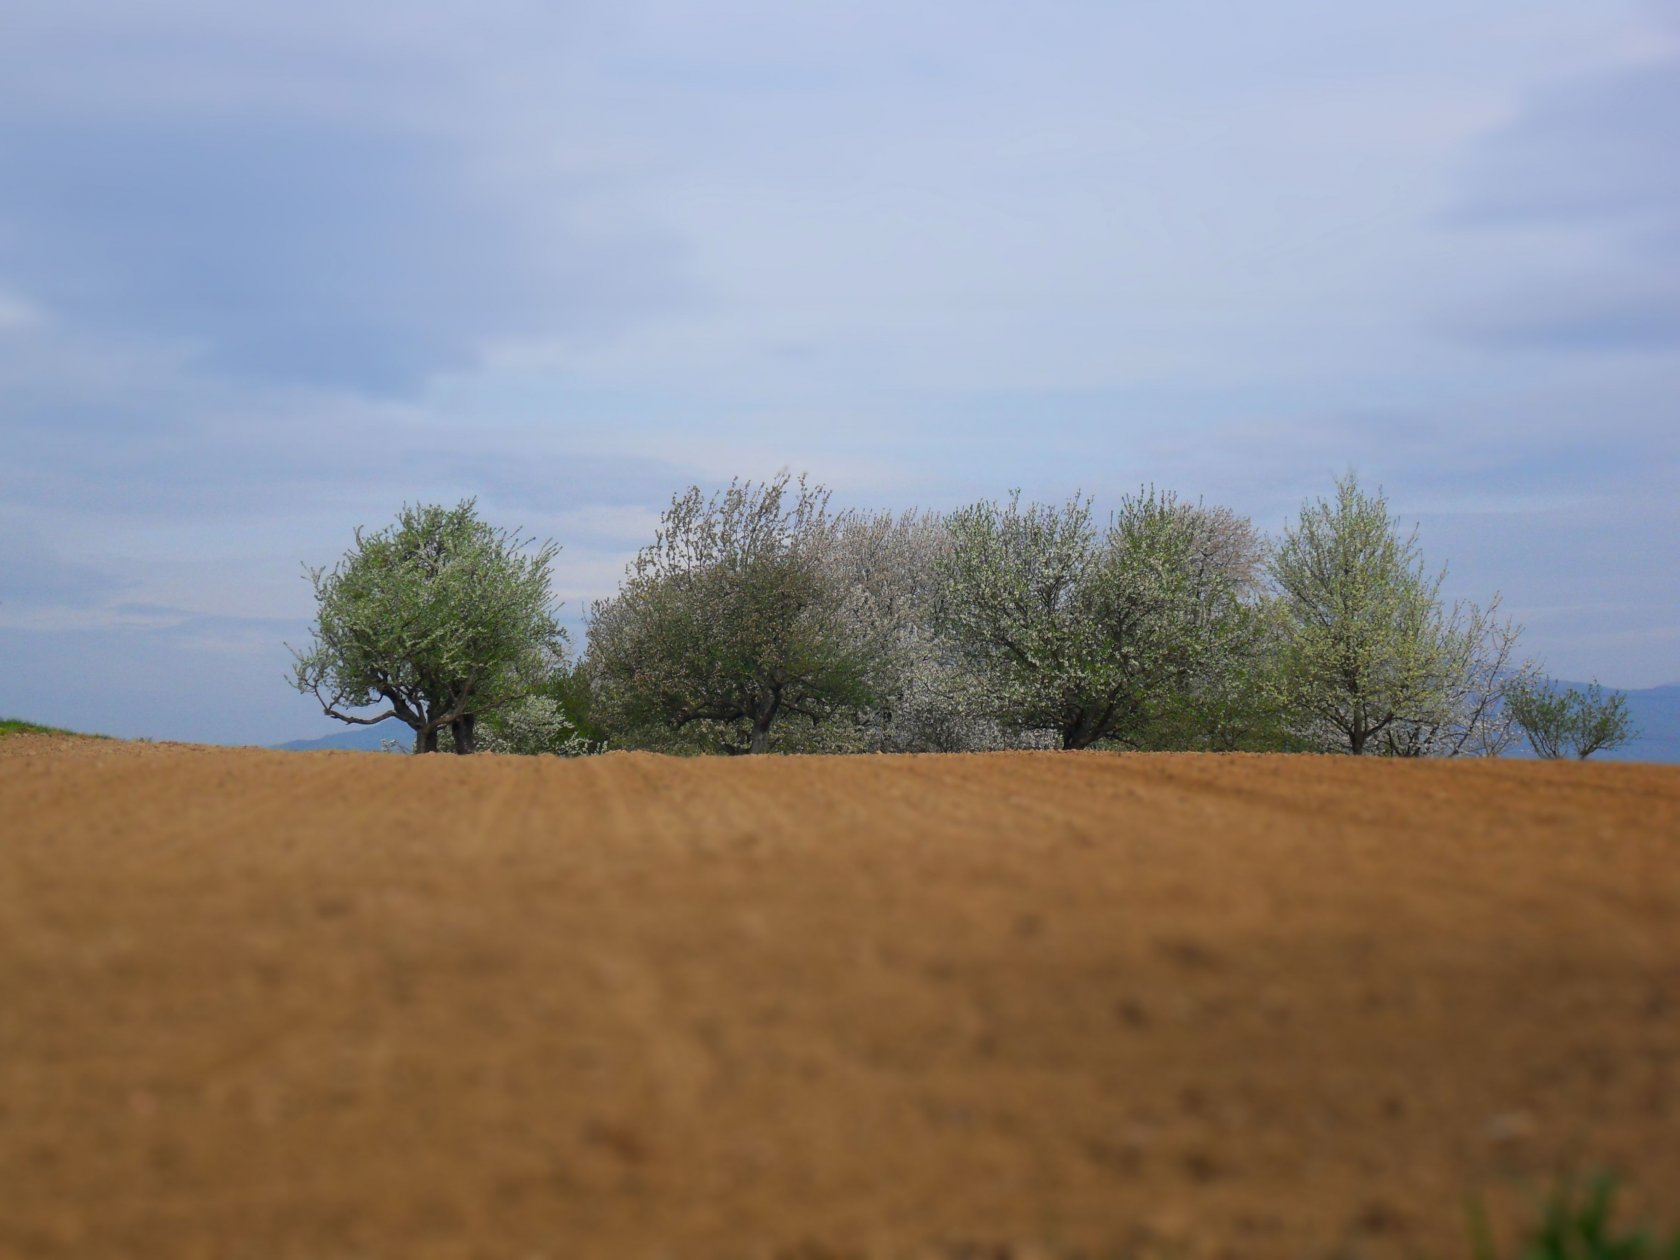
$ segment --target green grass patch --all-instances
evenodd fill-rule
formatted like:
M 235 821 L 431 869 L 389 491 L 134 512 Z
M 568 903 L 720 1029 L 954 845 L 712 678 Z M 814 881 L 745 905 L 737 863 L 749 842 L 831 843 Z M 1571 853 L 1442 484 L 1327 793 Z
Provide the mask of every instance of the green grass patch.
M 0 718 L 0 737 L 16 734 L 40 734 L 102 739 L 110 738 L 104 735 L 90 734 L 47 726 L 13 718 Z
M 1603 1175 L 1582 1186 L 1564 1185 L 1546 1202 L 1538 1220 L 1509 1260 L 1680 1260 L 1680 1231 L 1666 1237 L 1648 1228 L 1623 1226 L 1614 1222 L 1616 1190 L 1615 1179 Z M 1507 1260 L 1504 1254 L 1496 1249 L 1478 1212 L 1473 1226 L 1476 1237 L 1475 1260 Z

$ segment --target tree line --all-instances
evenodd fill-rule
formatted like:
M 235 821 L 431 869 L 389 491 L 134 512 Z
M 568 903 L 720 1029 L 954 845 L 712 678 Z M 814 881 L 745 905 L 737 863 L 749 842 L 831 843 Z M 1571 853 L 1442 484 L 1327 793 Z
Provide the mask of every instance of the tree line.
M 392 526 L 365 533 L 335 568 L 308 570 L 319 606 L 312 641 L 296 655 L 293 683 L 337 720 L 365 725 L 396 717 L 415 731 L 414 750 L 582 753 L 610 746 L 690 753 L 973 751 L 1012 748 L 1332 751 L 1393 756 L 1499 755 L 1525 737 L 1542 757 L 1585 756 L 1633 738 L 1622 695 L 1561 689 L 1516 653 L 1522 629 L 1500 613 L 1497 593 L 1484 606 L 1441 599 L 1445 570 L 1431 571 L 1383 498 L 1344 476 L 1329 497 L 1307 502 L 1275 543 L 1237 513 L 1145 487 L 1099 522 L 1087 496 L 1056 504 L 985 500 L 946 514 L 834 511 L 826 488 L 785 474 L 764 482 L 737 481 L 710 497 L 696 486 L 676 496 L 614 596 L 588 608 L 585 649 L 576 655 L 556 615 L 549 570 L 560 548 L 481 521 L 474 502 L 406 507 Z

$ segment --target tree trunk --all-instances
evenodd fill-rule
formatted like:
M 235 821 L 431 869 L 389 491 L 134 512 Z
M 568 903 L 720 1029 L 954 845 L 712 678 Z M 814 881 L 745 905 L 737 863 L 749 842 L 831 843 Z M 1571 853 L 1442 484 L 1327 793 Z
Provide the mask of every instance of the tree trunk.
M 415 748 L 416 755 L 427 753 L 437 753 L 439 744 L 437 727 L 429 727 L 417 733 Z
M 475 718 L 474 714 L 464 714 L 451 724 L 455 754 L 463 755 L 472 754 L 476 749 Z
M 766 700 L 761 703 L 753 716 L 753 726 L 748 751 L 752 754 L 768 753 L 769 744 L 769 733 L 775 716 L 779 708 L 779 691 L 774 691 Z
M 1093 742 L 1096 736 L 1097 725 L 1092 719 L 1092 715 L 1082 711 L 1074 720 L 1064 723 L 1061 733 L 1061 746 L 1063 750 L 1078 750 L 1086 748 Z

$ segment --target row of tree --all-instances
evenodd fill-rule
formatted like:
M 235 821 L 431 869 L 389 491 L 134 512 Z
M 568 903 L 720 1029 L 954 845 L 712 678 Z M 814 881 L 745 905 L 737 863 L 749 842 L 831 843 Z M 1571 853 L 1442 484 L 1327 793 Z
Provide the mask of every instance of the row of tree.
M 415 730 L 415 751 L 435 751 L 445 730 L 455 751 L 580 752 L 607 745 L 673 751 L 962 751 L 1018 747 L 1336 751 L 1407 756 L 1498 755 L 1526 734 L 1542 756 L 1585 755 L 1631 738 L 1622 696 L 1559 691 L 1515 655 L 1521 629 L 1490 604 L 1446 603 L 1411 534 L 1399 530 L 1384 499 L 1344 477 L 1330 498 L 1308 503 L 1275 546 L 1233 512 L 1143 489 L 1102 524 L 1081 496 L 1060 505 L 984 501 L 946 515 L 834 512 L 824 488 L 784 475 L 764 483 L 738 482 L 708 498 L 697 486 L 676 497 L 614 596 L 589 608 L 586 651 L 575 660 L 555 615 L 548 569 L 559 549 L 483 523 L 473 505 L 410 507 L 384 532 L 364 534 L 335 569 L 310 571 L 320 609 L 313 642 L 297 656 L 294 682 L 339 720 L 368 724 L 395 716 Z

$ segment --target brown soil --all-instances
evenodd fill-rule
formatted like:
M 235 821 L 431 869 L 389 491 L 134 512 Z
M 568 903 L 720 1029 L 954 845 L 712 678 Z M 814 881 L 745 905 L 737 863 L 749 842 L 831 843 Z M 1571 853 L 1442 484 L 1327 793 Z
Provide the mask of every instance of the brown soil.
M 1508 1223 L 1562 1171 L 1610 1167 L 1623 1173 L 1633 1213 L 1680 1213 L 1680 767 L 1037 753 L 914 758 L 679 760 L 624 754 L 580 761 L 282 753 L 15 736 L 0 742 L 0 1256 L 227 1257 L 1155 1256 L 1252 1258 L 1466 1256 L 1465 1202 L 1477 1195 Z

